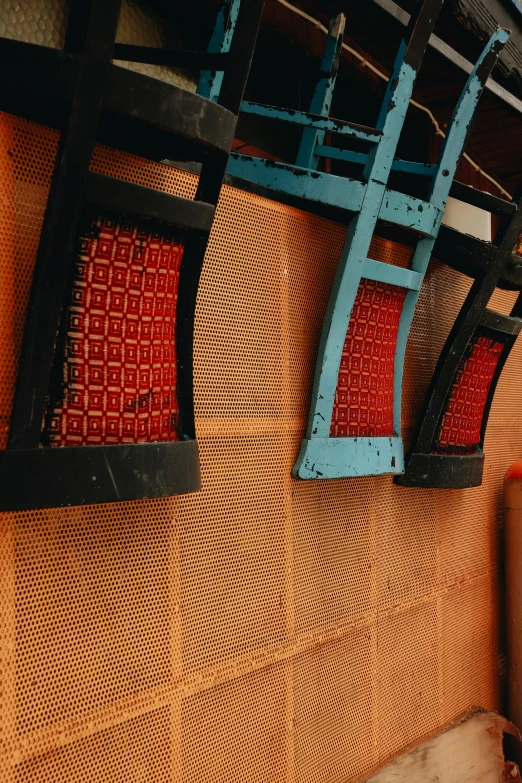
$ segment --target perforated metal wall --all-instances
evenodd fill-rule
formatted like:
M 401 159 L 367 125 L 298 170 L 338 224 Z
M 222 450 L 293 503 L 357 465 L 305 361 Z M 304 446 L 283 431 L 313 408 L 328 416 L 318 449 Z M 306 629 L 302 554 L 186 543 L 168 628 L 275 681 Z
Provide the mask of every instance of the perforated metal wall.
M 203 480 L 203 492 L 181 498 L 0 515 L 0 780 L 4 783 L 112 783 L 135 781 L 203 783 L 348 783 L 474 703 L 498 709 L 500 686 L 498 542 L 502 473 L 520 453 L 522 434 L 520 383 L 522 344 L 511 353 L 498 388 L 488 426 L 484 485 L 460 492 L 397 488 L 389 477 L 303 482 L 292 481 L 291 470 L 305 428 L 317 341 L 344 229 L 256 196 L 225 187 L 207 253 L 198 302 L 195 353 L 195 396 Z M 28 288 L 56 143 L 55 134 L 5 115 L 0 126 L 0 400 L 5 441 Z M 404 427 L 410 434 L 436 358 L 469 285 L 463 278 L 432 261 L 417 310 L 407 354 L 404 394 Z M 93 168 L 176 193 L 194 192 L 194 176 L 99 147 Z M 492 305 L 504 312 L 514 295 L 496 293 Z M 390 243 L 377 242 L 371 253 L 390 254 Z

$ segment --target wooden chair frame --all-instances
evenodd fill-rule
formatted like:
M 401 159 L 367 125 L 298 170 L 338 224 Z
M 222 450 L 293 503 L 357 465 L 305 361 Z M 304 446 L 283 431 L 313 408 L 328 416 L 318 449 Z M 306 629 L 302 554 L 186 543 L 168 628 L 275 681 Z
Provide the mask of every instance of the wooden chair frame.
M 483 444 L 490 409 L 500 374 L 522 327 L 522 265 L 516 252 L 522 232 L 522 187 L 511 203 L 489 194 L 461 186 L 460 199 L 501 217 L 500 229 L 492 242 L 486 242 L 443 225 L 433 251 L 434 256 L 447 265 L 471 277 L 474 281 L 442 350 L 426 398 L 423 410 L 404 474 L 395 478 L 400 485 L 447 488 L 463 488 L 481 485 L 484 462 Z M 481 399 L 482 408 L 474 411 L 475 402 L 469 401 L 466 415 L 475 414 L 481 421 L 478 442 L 441 448 L 437 443 L 452 394 L 458 390 L 459 380 L 479 338 L 484 338 L 496 344 L 496 358 L 485 398 Z M 500 314 L 488 308 L 488 302 L 496 287 L 520 292 L 509 315 Z
M 72 5 L 64 51 L 1 38 L 0 57 L 3 76 L 0 109 L 61 130 L 59 146 L 37 254 L 25 326 L 7 448 L 0 453 L 0 511 L 157 497 L 194 491 L 200 488 L 199 461 L 194 422 L 192 360 L 195 302 L 203 259 L 226 167 L 265 0 L 248 0 L 230 10 L 231 0 L 224 1 L 208 52 L 176 52 L 114 43 L 122 0 L 80 0 Z M 179 280 L 176 332 L 178 374 L 179 432 L 177 441 L 111 445 L 42 447 L 42 427 L 54 358 L 56 334 L 70 291 L 80 219 L 86 205 L 183 228 L 186 238 Z M 196 196 L 192 201 L 89 171 L 91 157 L 96 141 L 155 160 L 174 159 L 200 162 L 202 167 Z M 199 95 L 113 64 L 111 58 L 176 65 L 197 65 L 203 69 Z M 221 46 L 215 45 L 221 31 Z
M 243 102 L 240 111 L 303 126 L 303 136 L 295 166 L 232 153 L 227 170 L 230 174 L 266 188 L 268 192 L 300 199 L 304 209 L 313 204 L 322 204 L 354 215 L 350 220 L 325 316 L 319 348 L 307 430 L 293 472 L 294 477 L 304 479 L 329 478 L 402 472 L 404 468 L 403 443 L 400 435 L 403 364 L 407 338 L 423 279 L 440 226 L 445 206 L 483 87 L 508 37 L 508 31 L 499 30 L 491 37 L 468 80 L 455 110 L 438 164 L 429 165 L 396 159 L 396 150 L 405 119 L 417 73 L 443 0 L 425 0 L 418 4 L 400 46 L 375 129 L 333 119 L 328 116 L 335 82 L 344 27 L 342 15 L 331 21 L 318 83 L 309 113 L 283 109 Z M 338 376 L 347 330 L 360 283 L 365 279 L 406 290 L 395 351 L 393 430 L 387 437 L 330 437 L 330 429 Z M 415 237 L 416 246 L 410 270 L 369 259 L 369 248 L 378 220 L 406 229 Z M 397 171 L 431 178 L 431 186 L 428 200 L 418 199 L 387 187 L 390 174 Z M 359 164 L 363 167 L 361 180 L 316 171 L 320 157 Z M 368 154 L 324 145 L 325 131 L 342 137 L 366 142 L 372 148 Z

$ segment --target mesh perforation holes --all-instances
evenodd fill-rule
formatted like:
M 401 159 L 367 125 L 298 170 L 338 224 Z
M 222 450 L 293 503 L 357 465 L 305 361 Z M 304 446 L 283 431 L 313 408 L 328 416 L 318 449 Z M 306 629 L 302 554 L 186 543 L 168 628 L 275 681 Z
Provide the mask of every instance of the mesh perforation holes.
M 0 781 L 12 783 L 125 783 L 131 780 L 188 783 L 350 783 L 473 704 L 500 709 L 498 530 L 501 523 L 500 486 L 507 465 L 519 456 L 522 433 L 521 342 L 516 344 L 502 373 L 489 420 L 485 449 L 488 457 L 482 487 L 461 492 L 399 488 L 387 477 L 295 482 L 290 475 L 305 430 L 320 328 L 346 230 L 341 226 L 239 190 L 223 188 L 198 291 L 194 366 L 197 434 L 201 453 L 203 491 L 182 497 L 0 515 Z M 56 146 L 56 132 L 0 114 L 0 407 L 5 445 L 28 293 Z M 406 355 L 403 409 L 411 426 L 442 346 L 470 285 L 465 277 L 433 263 L 417 309 Z M 97 146 L 92 169 L 180 195 L 193 195 L 197 179 L 184 171 Z M 406 262 L 411 251 L 387 240 L 374 239 L 371 258 Z M 493 309 L 504 312 L 513 293 L 497 292 Z

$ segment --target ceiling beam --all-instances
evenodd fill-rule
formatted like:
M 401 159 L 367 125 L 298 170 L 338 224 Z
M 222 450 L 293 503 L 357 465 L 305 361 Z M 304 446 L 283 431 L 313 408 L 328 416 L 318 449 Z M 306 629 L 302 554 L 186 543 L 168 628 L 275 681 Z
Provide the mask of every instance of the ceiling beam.
M 447 59 L 466 73 L 470 74 L 473 68 L 473 64 L 437 36 L 432 34 L 429 41 L 429 45 Z M 485 88 L 495 95 L 522 115 L 522 101 L 492 79 L 488 78 Z M 410 15 L 405 11 L 393 0 L 374 0 L 372 1 L 406 27 L 409 23 Z

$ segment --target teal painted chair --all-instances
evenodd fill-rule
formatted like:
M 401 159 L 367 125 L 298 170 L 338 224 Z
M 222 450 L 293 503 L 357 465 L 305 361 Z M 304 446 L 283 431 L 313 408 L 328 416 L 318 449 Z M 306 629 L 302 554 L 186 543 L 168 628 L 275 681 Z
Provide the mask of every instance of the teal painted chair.
M 308 113 L 243 102 L 241 112 L 303 126 L 303 135 L 295 165 L 232 153 L 226 172 L 263 188 L 276 197 L 298 197 L 304 210 L 312 202 L 352 213 L 326 311 L 318 353 L 308 425 L 292 475 L 301 479 L 320 479 L 404 472 L 404 458 L 401 430 L 402 381 L 406 343 L 419 293 L 437 234 L 458 163 L 470 131 L 471 122 L 486 80 L 508 38 L 508 32 L 500 28 L 487 43 L 463 90 L 449 126 L 438 164 L 430 165 L 396 159 L 396 151 L 412 94 L 415 79 L 443 0 L 426 0 L 418 4 L 400 46 L 375 129 L 329 118 L 329 114 L 344 30 L 344 18 L 341 14 L 332 21 L 327 38 L 319 81 Z M 415 248 L 410 269 L 381 262 L 368 257 L 378 219 L 410 231 Z M 430 178 L 429 196 L 424 200 L 397 191 L 387 185 L 392 171 Z M 316 170 L 321 157 L 361 165 L 361 179 L 348 178 Z M 325 131 L 348 140 L 364 141 L 371 150 L 366 153 L 325 145 Z

